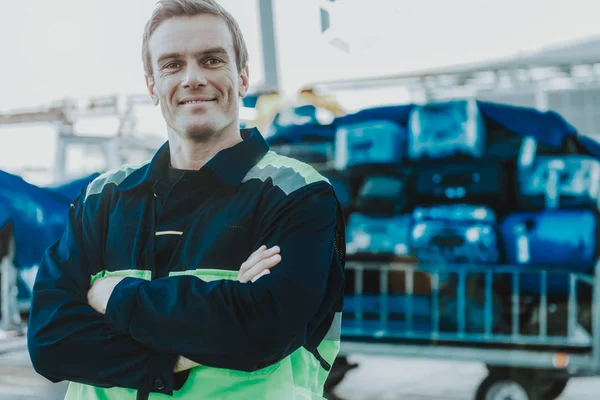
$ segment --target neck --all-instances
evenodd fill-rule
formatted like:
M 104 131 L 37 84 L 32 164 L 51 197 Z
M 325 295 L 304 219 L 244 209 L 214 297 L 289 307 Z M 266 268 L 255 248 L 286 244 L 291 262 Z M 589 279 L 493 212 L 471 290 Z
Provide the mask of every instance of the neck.
M 240 134 L 239 129 L 223 132 L 206 140 L 194 140 L 189 138 L 185 138 L 170 130 L 168 134 L 170 153 L 171 166 L 176 169 L 189 170 L 197 170 L 201 168 L 213 157 L 222 150 L 233 146 L 242 141 Z

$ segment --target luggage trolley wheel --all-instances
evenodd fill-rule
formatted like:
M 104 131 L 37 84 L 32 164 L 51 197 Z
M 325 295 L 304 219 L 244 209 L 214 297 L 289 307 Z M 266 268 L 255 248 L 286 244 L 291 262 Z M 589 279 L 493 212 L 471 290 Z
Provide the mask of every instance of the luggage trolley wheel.
M 340 384 L 346 375 L 348 371 L 349 371 L 358 367 L 358 364 L 349 362 L 346 356 L 338 356 L 335 361 L 329 374 L 328 378 L 325 383 L 324 390 L 325 394 L 332 396 L 332 393 L 336 386 Z
M 543 380 L 536 377 L 535 371 L 522 369 L 515 370 L 511 370 L 507 368 L 496 368 L 488 366 L 489 374 L 481 383 L 475 395 L 475 400 L 555 400 L 564 390 L 568 382 L 568 378 L 547 377 Z

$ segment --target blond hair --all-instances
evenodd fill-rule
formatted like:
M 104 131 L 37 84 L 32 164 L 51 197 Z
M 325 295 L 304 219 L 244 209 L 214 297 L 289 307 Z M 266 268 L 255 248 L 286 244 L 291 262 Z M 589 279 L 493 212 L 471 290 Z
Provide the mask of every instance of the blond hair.
M 230 13 L 214 0 L 159 0 L 153 12 L 151 17 L 146 24 L 143 35 L 142 48 L 142 59 L 145 73 L 148 77 L 152 77 L 153 71 L 149 46 L 149 41 L 151 36 L 161 23 L 170 18 L 186 16 L 189 17 L 201 14 L 211 14 L 221 18 L 225 21 L 233 37 L 233 43 L 236 59 L 236 64 L 238 72 L 242 71 L 248 64 L 248 53 L 245 41 L 240 28 L 237 22 Z

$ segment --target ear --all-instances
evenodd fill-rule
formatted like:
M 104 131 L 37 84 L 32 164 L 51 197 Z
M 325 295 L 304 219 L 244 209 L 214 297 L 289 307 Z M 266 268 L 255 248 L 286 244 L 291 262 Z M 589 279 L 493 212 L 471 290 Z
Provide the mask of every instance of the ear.
M 239 84 L 240 82 L 238 93 L 241 98 L 245 97 L 249 89 L 249 69 L 247 65 L 241 72 L 239 76 L 240 80 Z
M 157 106 L 159 104 L 159 100 L 158 97 L 155 92 L 155 83 L 153 78 L 148 76 L 149 75 L 145 75 L 145 81 L 147 89 L 152 99 L 153 105 Z

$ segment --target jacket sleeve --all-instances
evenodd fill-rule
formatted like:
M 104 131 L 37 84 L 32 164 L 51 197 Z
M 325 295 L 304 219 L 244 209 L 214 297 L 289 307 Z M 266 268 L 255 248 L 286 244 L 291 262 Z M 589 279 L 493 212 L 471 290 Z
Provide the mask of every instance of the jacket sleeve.
M 127 278 L 118 284 L 107 305 L 106 321 L 111 328 L 126 334 L 151 347 L 165 352 L 180 354 L 203 365 L 248 371 L 256 370 L 277 362 L 305 344 L 310 332 L 310 323 L 325 308 L 329 313 L 333 307 L 323 307 L 326 291 L 333 291 L 332 296 L 338 296 L 343 289 L 343 271 L 334 249 L 336 223 L 344 223 L 337 219 L 338 204 L 330 186 L 325 183 L 316 183 L 293 192 L 262 226 L 258 244 L 279 245 L 282 260 L 268 275 L 253 283 L 224 280 L 205 282 L 193 276 L 167 277 L 148 282 L 138 279 Z M 337 279 L 330 279 L 331 273 L 336 274 Z M 333 287 L 327 288 L 333 281 Z
M 60 240 L 48 248 L 43 257 L 34 286 L 28 331 L 28 346 L 31 360 L 36 371 L 53 382 L 66 380 L 103 387 L 114 386 L 170 394 L 172 390 L 173 372 L 176 356 L 153 351 L 126 335 L 107 329 L 103 315 L 95 311 L 87 302 L 87 293 L 90 287 L 91 271 L 101 266 L 103 241 L 101 231 L 101 213 L 98 209 L 99 195 L 90 200 L 76 200 L 69 210 L 67 227 Z

